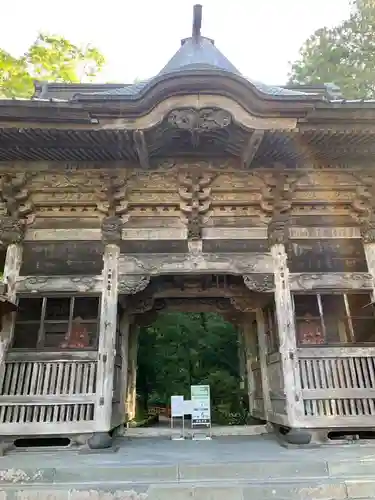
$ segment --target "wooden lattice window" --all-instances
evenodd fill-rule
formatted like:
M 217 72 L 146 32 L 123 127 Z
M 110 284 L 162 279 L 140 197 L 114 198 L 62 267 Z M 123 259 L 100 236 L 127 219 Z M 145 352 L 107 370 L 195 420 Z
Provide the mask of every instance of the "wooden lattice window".
M 50 350 L 83 349 L 95 348 L 97 344 L 99 323 L 99 297 L 91 296 L 60 297 L 53 296 L 49 297 L 23 297 L 19 298 L 18 310 L 15 321 L 12 348 L 17 349 L 35 349 Z
M 338 293 L 334 294 L 323 293 L 315 294 L 294 295 L 295 318 L 298 345 L 315 345 L 375 342 L 375 321 L 374 308 L 371 304 L 370 294 L 364 293 Z

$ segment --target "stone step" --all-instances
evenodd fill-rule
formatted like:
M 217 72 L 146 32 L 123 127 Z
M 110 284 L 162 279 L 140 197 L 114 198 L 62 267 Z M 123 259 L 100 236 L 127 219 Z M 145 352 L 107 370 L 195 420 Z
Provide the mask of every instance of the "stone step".
M 162 465 L 154 465 L 148 464 L 136 466 L 116 465 L 103 465 L 94 468 L 89 466 L 64 467 L 45 467 L 36 469 L 28 466 L 17 469 L 0 469 L 0 486 L 17 482 L 30 483 L 63 483 L 90 482 L 95 478 L 95 482 L 115 482 L 128 481 L 134 483 L 176 481 L 202 481 L 219 479 L 229 481 L 247 480 L 254 481 L 288 480 L 310 478 L 329 478 L 328 466 L 323 462 L 255 462 L 253 463 L 229 463 Z
M 299 500 L 303 499 L 326 500 L 338 500 L 375 498 L 375 481 L 360 482 L 343 480 L 326 482 L 316 481 L 282 482 L 256 483 L 240 482 L 229 484 L 223 481 L 150 484 L 135 484 L 121 482 L 108 484 L 100 484 L 95 482 L 75 484 L 35 486 L 25 485 L 4 486 L 0 492 L 0 500 L 122 500 Z
M 291 461 L 283 460 L 231 463 L 222 463 L 218 462 L 202 464 L 191 463 L 169 464 L 155 464 L 127 465 L 120 463 L 107 463 L 93 464 L 82 455 L 80 464 L 74 462 L 68 467 L 69 461 L 60 461 L 41 467 L 32 467 L 30 462 L 24 465 L 18 462 L 18 467 L 7 468 L 0 460 L 0 487 L 17 483 L 32 484 L 41 484 L 52 483 L 57 484 L 85 482 L 93 481 L 106 483 L 111 482 L 152 483 L 182 481 L 209 481 L 217 479 L 223 481 L 246 481 L 253 482 L 288 481 L 314 479 L 328 480 L 346 478 L 372 479 L 375 475 L 375 458 L 340 460 L 309 460 Z

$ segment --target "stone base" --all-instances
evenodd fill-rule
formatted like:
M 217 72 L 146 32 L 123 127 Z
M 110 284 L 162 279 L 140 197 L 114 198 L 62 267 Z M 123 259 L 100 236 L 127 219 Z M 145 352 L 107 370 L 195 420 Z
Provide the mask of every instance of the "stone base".
M 296 448 L 307 448 L 332 447 L 347 445 L 359 444 L 362 445 L 375 446 L 375 439 L 366 438 L 362 438 L 360 434 L 373 429 L 360 430 L 352 429 L 321 429 L 287 428 L 274 424 L 273 425 L 273 429 L 277 440 L 281 446 L 291 449 Z M 328 436 L 332 433 L 339 433 L 343 435 L 337 439 L 332 439 Z
M 275 425 L 274 427 L 275 434 L 279 443 L 283 446 L 287 447 L 290 445 L 300 447 L 304 447 L 310 445 L 312 438 L 311 432 L 307 429 L 291 428 L 287 428 Z
M 91 438 L 87 441 L 88 448 L 92 450 L 104 450 L 112 448 L 113 440 L 109 433 L 107 432 L 98 432 L 93 434 Z

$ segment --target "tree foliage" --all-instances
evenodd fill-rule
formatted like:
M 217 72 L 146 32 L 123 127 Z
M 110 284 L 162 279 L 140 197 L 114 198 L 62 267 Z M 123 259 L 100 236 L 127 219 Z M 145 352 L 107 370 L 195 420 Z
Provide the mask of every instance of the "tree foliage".
M 228 413 L 241 411 L 242 407 L 242 401 L 247 398 L 240 386 L 237 332 L 232 325 L 226 322 L 219 316 L 214 314 L 178 313 L 161 314 L 153 326 L 141 329 L 139 339 L 137 392 L 145 410 L 148 405 L 169 405 L 171 395 L 183 395 L 186 399 L 190 399 L 190 386 L 197 384 L 210 384 L 212 404 L 215 411 L 225 409 Z
M 351 2 L 352 8 L 349 19 L 332 28 L 325 27 L 318 30 L 305 42 L 300 51 L 299 58 L 291 67 L 289 78 L 289 83 L 321 84 L 332 83 L 339 86 L 345 98 L 375 98 L 375 0 L 355 0 Z
M 9 98 L 16 97 L 27 98 L 32 96 L 34 79 L 54 82 L 76 83 L 93 78 L 101 69 L 105 62 L 104 56 L 96 48 L 89 45 L 82 47 L 75 45 L 63 37 L 41 33 L 25 54 L 18 58 L 13 56 L 5 50 L 0 49 L 0 96 Z

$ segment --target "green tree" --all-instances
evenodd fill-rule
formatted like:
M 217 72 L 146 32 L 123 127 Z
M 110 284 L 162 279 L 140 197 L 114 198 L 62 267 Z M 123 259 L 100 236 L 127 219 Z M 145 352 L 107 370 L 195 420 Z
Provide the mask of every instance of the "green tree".
M 18 58 L 13 56 L 5 50 L 0 49 L 0 97 L 10 98 L 14 97 L 29 98 L 33 93 L 33 83 L 34 79 L 56 82 L 78 83 L 84 80 L 90 80 L 100 71 L 105 62 L 104 56 L 96 48 L 89 45 L 82 47 L 73 44 L 63 37 L 41 33 L 25 54 Z
M 225 409 L 228 413 L 238 411 L 241 405 L 241 400 L 244 395 L 240 387 L 240 380 L 237 337 L 237 333 L 234 327 L 215 314 L 179 313 L 161 314 L 152 326 L 141 329 L 139 340 L 137 386 L 137 393 L 143 404 L 143 408 L 147 410 L 147 403 L 169 405 L 171 395 L 178 394 L 188 399 L 190 395 L 190 385 L 199 384 L 210 384 L 213 409 Z
M 292 64 L 288 83 L 319 84 L 332 83 L 339 86 L 345 98 L 375 98 L 375 0 L 352 0 L 351 5 L 351 13 L 349 18 L 333 28 L 324 27 L 318 30 L 305 42 L 300 51 L 299 58 Z

